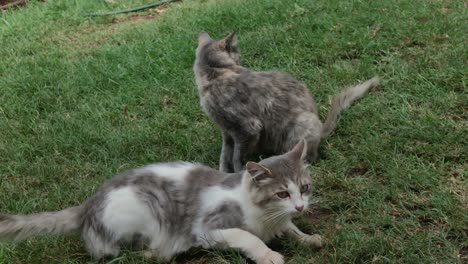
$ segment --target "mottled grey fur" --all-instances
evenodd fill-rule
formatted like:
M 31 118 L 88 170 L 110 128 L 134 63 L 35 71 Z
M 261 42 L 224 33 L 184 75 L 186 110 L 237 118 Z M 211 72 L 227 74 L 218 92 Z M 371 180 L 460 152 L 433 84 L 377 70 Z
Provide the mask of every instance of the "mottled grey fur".
M 197 83 L 201 106 L 207 115 L 221 128 L 223 140 L 220 162 L 220 170 L 228 172 L 241 170 L 247 155 L 252 153 L 274 155 L 283 153 L 290 149 L 301 139 L 306 139 L 308 144 L 308 158 L 311 162 L 317 159 L 320 141 L 327 137 L 334 129 L 340 112 L 350 106 L 352 102 L 360 98 L 371 88 L 379 84 L 378 76 L 359 85 L 347 89 L 332 99 L 332 106 L 324 124 L 320 120 L 316 105 L 305 84 L 287 74 L 279 72 L 259 72 L 250 70 L 240 65 L 240 56 L 235 34 L 231 34 L 227 37 L 218 41 L 211 39 L 207 33 L 201 33 L 198 40 L 199 44 L 196 53 L 196 59 L 193 67 Z
M 204 224 L 211 229 L 217 229 L 238 228 L 244 226 L 244 217 L 241 209 L 239 205 L 235 202 L 227 201 L 205 216 L 203 219 Z
M 289 214 L 281 211 L 280 203 L 285 203 L 275 195 L 279 191 L 283 191 L 287 184 L 308 184 L 311 178 L 304 168 L 301 155 L 295 154 L 306 149 L 305 142 L 299 144 L 300 150 L 294 150 L 283 155 L 271 157 L 255 165 L 260 167 L 260 170 L 252 169 L 247 172 L 243 172 L 227 174 L 202 165 L 182 162 L 164 163 L 155 164 L 131 170 L 117 175 L 105 183 L 86 201 L 81 205 L 54 212 L 49 212 L 27 215 L 8 215 L 0 214 L 0 240 L 8 239 L 19 240 L 42 233 L 64 233 L 79 231 L 91 256 L 95 258 L 118 255 L 122 246 L 129 244 L 142 246 L 163 258 L 168 258 L 193 246 L 207 246 L 199 234 L 200 230 L 209 234 L 209 230 L 237 229 L 255 233 L 256 228 L 247 226 L 243 207 L 238 200 L 227 199 L 215 207 L 202 207 L 201 198 L 209 188 L 220 188 L 224 191 L 235 190 L 247 190 L 254 204 L 266 212 L 267 219 L 265 223 L 274 226 L 280 216 L 281 220 L 289 219 Z M 151 224 L 159 225 L 159 230 L 164 230 L 165 242 L 155 249 L 151 243 L 159 234 L 139 232 L 119 236 L 121 230 L 113 230 L 104 215 L 111 201 L 111 194 L 119 190 L 130 190 L 132 194 L 151 216 Z M 181 168 L 187 173 L 181 181 L 168 175 L 172 168 Z M 120 215 L 130 203 L 124 202 L 119 204 L 116 212 Z M 201 227 L 195 227 L 197 222 L 201 223 Z M 222 243 L 216 240 L 208 243 Z M 162 172 L 166 175 L 159 175 L 157 171 Z M 181 173 L 176 171 L 174 177 Z M 275 233 L 275 229 L 267 231 Z
M 150 207 L 155 219 L 162 225 L 168 229 L 172 236 L 179 236 L 185 239 L 193 240 L 194 238 L 186 235 L 191 233 L 191 227 L 197 215 L 199 206 L 199 196 L 203 189 L 214 185 L 233 186 L 240 183 L 240 176 L 224 175 L 217 171 L 205 166 L 201 165 L 191 172 L 183 189 L 177 189 L 172 182 L 158 178 L 151 172 L 143 169 L 131 170 L 117 176 L 112 180 L 107 183 L 92 197 L 85 203 L 82 218 L 82 236 L 87 246 L 87 250 L 94 256 L 100 257 L 109 255 L 114 256 L 118 254 L 120 241 L 112 241 L 113 234 L 104 228 L 101 215 L 107 193 L 122 186 L 134 186 L 138 188 L 138 193 L 141 200 Z M 95 252 L 96 249 L 109 249 L 109 252 Z M 103 246 L 96 246 L 96 243 L 103 243 Z M 222 217 L 218 217 L 218 221 L 222 221 Z M 230 216 L 225 213 L 223 217 Z M 103 239 L 95 239 L 96 236 Z M 172 164 L 177 165 L 178 161 Z M 231 221 L 228 217 L 226 221 Z
M 11 217 L 10 217 L 6 215 L 0 214 L 0 221 L 6 221 L 4 222 L 12 220 Z
M 9 239 L 21 240 L 33 235 L 41 233 L 65 233 L 74 230 L 79 226 L 79 222 L 76 218 L 82 207 L 77 207 L 73 207 L 57 212 L 46 212 L 37 214 L 25 215 L 3 215 L 0 218 L 0 241 L 2 237 Z

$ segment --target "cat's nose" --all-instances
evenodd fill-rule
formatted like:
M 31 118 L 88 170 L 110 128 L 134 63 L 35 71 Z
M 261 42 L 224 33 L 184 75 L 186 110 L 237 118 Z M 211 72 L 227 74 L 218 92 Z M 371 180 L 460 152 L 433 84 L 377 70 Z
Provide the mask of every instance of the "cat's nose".
M 295 209 L 299 212 L 303 211 L 304 207 L 304 205 L 299 205 L 301 206 L 295 206 Z

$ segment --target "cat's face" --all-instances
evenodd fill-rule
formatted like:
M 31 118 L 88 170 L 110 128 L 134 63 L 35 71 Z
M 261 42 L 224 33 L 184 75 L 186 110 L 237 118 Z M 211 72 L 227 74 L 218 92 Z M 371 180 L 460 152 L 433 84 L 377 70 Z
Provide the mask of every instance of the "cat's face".
M 301 141 L 288 153 L 263 160 L 260 163 L 248 162 L 246 166 L 251 179 L 249 189 L 253 203 L 269 213 L 274 217 L 296 216 L 305 211 L 309 205 L 309 199 L 311 195 L 311 182 L 310 175 L 305 166 L 304 161 L 307 151 L 306 141 Z
M 213 40 L 207 33 L 203 32 L 199 34 L 198 41 L 198 46 L 196 54 L 197 60 L 212 67 L 227 67 L 235 65 L 240 65 L 240 55 L 239 50 L 237 44 L 237 37 L 235 33 L 232 33 L 225 38 L 220 40 Z

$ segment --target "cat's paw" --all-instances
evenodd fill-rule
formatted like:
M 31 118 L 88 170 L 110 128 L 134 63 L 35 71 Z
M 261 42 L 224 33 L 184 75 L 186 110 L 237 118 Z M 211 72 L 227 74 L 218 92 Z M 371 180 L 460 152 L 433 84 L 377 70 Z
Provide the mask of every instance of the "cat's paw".
M 143 251 L 143 256 L 147 259 L 155 260 L 165 262 L 169 262 L 171 259 L 171 257 L 165 257 L 161 256 L 156 252 L 158 251 L 152 250 L 147 250 Z
M 274 251 L 270 250 L 263 257 L 256 261 L 257 264 L 285 264 L 284 259 L 282 255 Z
M 313 234 L 315 235 L 307 235 L 303 237 L 301 239 L 303 243 L 310 245 L 317 248 L 321 248 L 325 245 L 324 244 L 323 240 L 321 236 L 317 234 Z
M 153 251 L 149 250 L 146 250 L 142 252 L 143 256 L 147 259 L 152 259 L 157 257 L 157 256 Z

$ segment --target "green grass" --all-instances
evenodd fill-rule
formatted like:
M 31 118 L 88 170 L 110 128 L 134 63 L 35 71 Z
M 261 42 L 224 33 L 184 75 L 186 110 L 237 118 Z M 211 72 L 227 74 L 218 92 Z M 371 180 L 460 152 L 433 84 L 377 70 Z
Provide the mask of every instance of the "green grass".
M 0 13 L 0 206 L 3 213 L 26 213 L 58 209 L 78 204 L 89 196 L 105 180 L 120 171 L 151 162 L 182 159 L 196 161 L 216 166 L 221 142 L 220 133 L 200 110 L 192 69 L 197 34 L 204 29 L 219 38 L 234 30 L 238 32 L 244 65 L 259 70 L 277 69 L 288 72 L 306 82 L 319 105 L 323 116 L 327 111 L 329 98 L 344 87 L 378 74 L 383 77 L 383 86 L 369 95 L 343 114 L 336 133 L 322 145 L 323 159 L 312 167 L 316 195 L 322 198 L 314 213 L 297 221 L 304 231 L 321 233 L 328 245 L 321 250 L 312 250 L 287 239 L 276 240 L 271 246 L 286 256 L 289 263 L 460 263 L 468 261 L 467 104 L 467 52 L 468 13 L 464 1 L 339 1 L 335 0 L 259 1 L 185 1 L 172 4 L 161 16 L 151 11 L 113 17 L 82 17 L 84 13 L 126 8 L 151 1 L 117 1 L 116 5 L 94 0 L 50 0 L 46 3 L 32 1 L 28 6 Z M 61 237 L 45 236 L 14 244 L 0 244 L 0 263 L 91 263 L 78 236 Z M 244 263 L 244 258 L 236 252 L 194 251 L 175 259 L 180 263 Z M 110 263 L 144 263 L 143 258 L 129 251 Z

